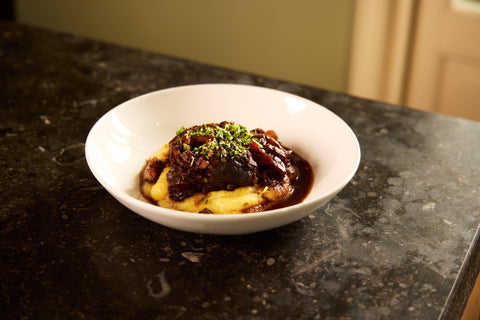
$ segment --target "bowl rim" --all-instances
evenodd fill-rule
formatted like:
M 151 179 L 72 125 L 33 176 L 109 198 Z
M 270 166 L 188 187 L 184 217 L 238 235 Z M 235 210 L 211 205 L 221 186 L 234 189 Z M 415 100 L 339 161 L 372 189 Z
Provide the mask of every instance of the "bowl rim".
M 361 156 L 361 151 L 359 141 L 351 127 L 341 118 L 332 111 L 316 102 L 294 94 L 277 89 L 270 88 L 253 85 L 224 83 L 208 83 L 206 84 L 196 84 L 177 86 L 157 90 L 142 94 L 127 100 L 113 107 L 100 117 L 91 128 L 87 136 L 85 144 L 85 155 L 88 166 L 92 173 L 101 185 L 116 199 L 131 210 L 151 220 L 151 218 L 146 215 L 139 212 L 147 213 L 196 222 L 222 222 L 227 221 L 231 222 L 257 220 L 260 218 L 278 217 L 282 215 L 286 215 L 294 209 L 300 210 L 312 207 L 320 206 L 327 202 L 348 184 L 356 173 L 360 164 Z M 306 199 L 300 203 L 286 207 L 254 213 L 236 214 L 231 213 L 215 214 L 203 214 L 183 211 L 162 207 L 140 200 L 118 186 L 111 185 L 102 175 L 95 166 L 91 149 L 92 141 L 97 131 L 101 126 L 113 113 L 122 108 L 128 107 L 132 102 L 143 99 L 149 96 L 160 94 L 167 94 L 171 91 L 184 90 L 201 87 L 226 87 L 247 88 L 255 90 L 266 90 L 280 94 L 300 99 L 323 109 L 334 117 L 343 124 L 351 136 L 355 143 L 355 153 L 356 155 L 355 166 L 351 167 L 347 175 L 328 192 L 325 193 L 319 198 Z M 131 206 L 139 207 L 140 210 L 134 210 Z M 302 216 L 304 216 L 312 211 L 310 211 Z

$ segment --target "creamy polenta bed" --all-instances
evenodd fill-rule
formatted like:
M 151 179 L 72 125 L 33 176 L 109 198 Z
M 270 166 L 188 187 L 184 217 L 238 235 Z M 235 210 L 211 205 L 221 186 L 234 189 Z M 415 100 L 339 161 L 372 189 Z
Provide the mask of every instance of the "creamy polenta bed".
M 209 123 L 188 128 L 181 127 L 174 137 L 149 159 L 141 173 L 141 192 L 148 200 L 162 207 L 191 212 L 221 214 L 258 212 L 292 205 L 303 201 L 310 191 L 313 181 L 313 171 L 308 162 L 290 149 L 282 145 L 274 131 L 265 131 L 261 129 L 249 130 L 239 124 L 225 121 L 220 123 Z

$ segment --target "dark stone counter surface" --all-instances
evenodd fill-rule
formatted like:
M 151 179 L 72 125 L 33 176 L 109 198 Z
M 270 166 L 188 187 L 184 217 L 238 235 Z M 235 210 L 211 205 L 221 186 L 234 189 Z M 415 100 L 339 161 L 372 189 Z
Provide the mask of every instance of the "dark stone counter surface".
M 480 123 L 427 113 L 281 81 L 219 68 L 67 35 L 0 22 L 0 180 L 0 318 L 7 319 L 412 319 L 459 319 L 480 267 L 478 228 L 480 219 Z M 88 169 L 84 156 L 84 142 L 91 127 L 105 112 L 128 99 L 155 90 L 193 83 L 240 83 L 274 88 L 303 96 L 327 107 L 346 121 L 356 133 L 362 148 L 362 158 L 358 172 L 348 186 L 324 207 L 298 222 L 274 230 L 242 236 L 217 236 L 187 233 L 169 229 L 138 216 L 115 201 L 98 183 Z

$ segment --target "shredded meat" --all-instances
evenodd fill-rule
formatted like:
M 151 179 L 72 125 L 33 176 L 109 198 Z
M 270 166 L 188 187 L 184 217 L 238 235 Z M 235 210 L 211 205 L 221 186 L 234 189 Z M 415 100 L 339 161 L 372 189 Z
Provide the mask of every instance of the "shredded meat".
M 152 157 L 147 163 L 147 164 L 144 171 L 144 180 L 150 183 L 153 183 L 157 181 L 159 176 L 165 167 L 166 163 L 160 160 L 155 157 Z
M 212 152 L 206 156 L 193 153 L 192 148 L 201 146 L 214 138 L 210 136 L 198 136 L 194 137 L 184 134 L 174 137 L 169 143 L 170 154 L 169 158 L 171 170 L 167 173 L 168 189 L 171 200 L 180 201 L 199 192 L 207 192 L 221 190 L 231 190 L 243 186 L 252 186 L 256 184 L 263 186 L 272 186 L 296 178 L 296 172 L 290 163 L 289 157 L 292 152 L 283 146 L 276 138 L 276 134 L 272 131 L 265 131 L 261 129 L 254 129 L 253 134 L 256 141 L 252 140 L 248 149 L 241 154 L 230 157 L 221 157 Z M 223 127 L 230 122 L 223 122 L 217 125 Z M 185 130 L 185 133 L 194 130 L 197 126 Z
M 149 160 L 144 171 L 144 180 L 153 183 L 157 180 L 160 174 L 167 165 L 171 168 L 167 173 L 168 189 L 170 198 L 175 201 L 181 201 L 199 192 L 204 193 L 221 190 L 233 190 L 239 187 L 257 185 L 271 187 L 270 190 L 276 190 L 274 199 L 278 200 L 291 194 L 290 182 L 297 178 L 297 173 L 290 160 L 292 151 L 282 145 L 279 141 L 275 132 L 256 129 L 251 131 L 252 139 L 242 152 L 231 156 L 221 156 L 213 150 L 202 153 L 193 151 L 210 142 L 214 137 L 208 134 L 195 136 L 190 133 L 201 127 L 195 126 L 184 130 L 169 142 L 169 156 L 166 162 L 153 158 Z M 218 126 L 224 128 L 232 122 L 222 122 L 218 124 L 208 124 L 208 126 Z

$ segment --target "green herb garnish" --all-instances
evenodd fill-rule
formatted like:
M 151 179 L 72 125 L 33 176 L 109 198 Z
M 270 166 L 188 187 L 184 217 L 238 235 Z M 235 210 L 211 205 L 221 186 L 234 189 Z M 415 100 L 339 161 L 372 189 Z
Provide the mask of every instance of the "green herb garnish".
M 185 127 L 183 126 L 176 131 L 176 136 L 180 136 L 185 130 Z
M 181 127 L 177 132 L 177 136 L 186 135 L 192 137 L 205 136 L 209 138 L 208 142 L 190 149 L 195 154 L 201 155 L 208 160 L 210 156 L 214 155 L 224 159 L 228 157 L 232 158 L 243 155 L 249 148 L 252 141 L 259 142 L 253 137 L 253 133 L 240 124 L 228 123 L 223 127 L 221 127 L 215 124 L 205 124 L 187 129 Z

